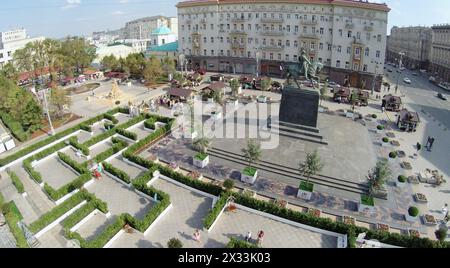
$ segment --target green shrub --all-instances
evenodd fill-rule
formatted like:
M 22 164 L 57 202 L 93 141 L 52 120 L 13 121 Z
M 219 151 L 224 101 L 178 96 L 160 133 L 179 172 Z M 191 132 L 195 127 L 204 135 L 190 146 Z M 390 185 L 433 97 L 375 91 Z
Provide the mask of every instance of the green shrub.
M 115 126 L 115 125 L 111 123 L 106 122 L 104 123 L 104 127 L 106 130 L 110 130 L 116 127 Z
M 175 238 L 172 238 L 168 241 L 167 246 L 169 248 L 183 248 L 183 244 L 182 243 L 179 239 Z
M 19 226 L 18 227 L 19 220 L 20 222 L 23 218 L 23 217 L 17 207 L 13 201 L 10 202 L 6 204 L 3 204 L 3 213 L 5 217 L 5 219 L 11 232 L 16 240 L 16 246 L 20 248 L 27 248 L 29 247 L 26 239 L 23 232 Z
M 119 123 L 118 119 L 116 119 L 113 115 L 107 114 L 106 115 L 105 113 L 104 118 L 110 121 L 114 124 L 118 124 Z
M 118 169 L 109 163 L 105 162 L 102 163 L 102 164 L 105 170 L 106 171 L 111 174 L 128 184 L 131 183 L 131 180 L 129 176 L 126 172 L 123 171 Z
M 19 193 L 22 194 L 25 192 L 25 189 L 23 184 L 17 175 L 17 174 L 11 171 L 8 171 L 8 173 L 11 179 L 13 184 L 16 188 Z
M 44 186 L 44 190 L 49 196 L 53 201 L 56 201 L 68 194 L 78 189 L 81 189 L 85 183 L 92 179 L 91 174 L 87 173 L 86 173 L 84 174 L 83 174 L 73 181 L 61 187 L 60 189 L 56 190 L 46 183 Z
M 373 119 L 377 119 L 377 115 L 376 114 L 372 114 L 372 117 Z
M 407 179 L 407 177 L 403 175 L 399 175 L 398 178 L 398 182 L 402 183 L 406 183 Z
M 420 212 L 418 208 L 416 207 L 410 207 L 408 210 L 408 214 L 412 217 L 416 217 L 418 216 Z
M 226 248 L 234 248 L 238 249 L 249 248 L 258 248 L 258 246 L 252 243 L 246 242 L 248 241 L 241 240 L 235 239 L 237 238 L 230 237 L 230 240 L 226 246 Z
M 382 125 L 378 125 L 377 128 L 379 130 L 383 130 L 386 128 Z
M 85 200 L 89 201 L 92 195 L 84 191 L 80 191 L 80 192 L 74 195 L 42 216 L 34 222 L 29 225 L 30 232 L 37 233 L 67 212 Z
M 440 242 L 444 242 L 446 240 L 447 236 L 447 230 L 448 232 L 447 228 L 440 228 L 440 229 L 436 231 L 436 236 Z
M 69 229 L 71 228 L 77 224 L 86 217 L 97 208 L 99 210 L 106 214 L 108 211 L 107 204 L 101 200 L 96 198 L 97 197 L 93 197 L 93 199 L 83 206 L 77 210 L 71 215 L 69 216 L 61 223 L 63 227 Z
M 26 171 L 27 171 L 31 178 L 39 184 L 42 183 L 42 175 L 33 168 L 31 164 L 31 161 L 27 160 L 26 159 L 23 163 L 23 166 Z
M 230 195 L 228 194 L 222 194 L 214 206 L 209 212 L 203 221 L 203 225 L 205 229 L 209 229 L 212 225 L 222 210 L 225 206 Z
M 88 147 L 92 147 L 91 146 L 96 144 L 102 141 L 107 139 L 116 134 L 116 130 L 114 129 L 113 129 L 106 131 L 101 134 L 94 137 L 82 144 Z
M 92 128 L 91 126 L 84 123 L 80 124 L 80 129 L 90 133 L 92 132 Z
M 389 138 L 385 137 L 381 140 L 385 143 L 388 143 L 389 142 Z
M 314 192 L 314 185 L 313 183 L 309 183 L 305 181 L 301 181 L 299 187 L 300 190 L 310 192 Z
M 10 114 L 4 112 L 0 112 L 0 116 L 2 120 L 5 125 L 11 132 L 14 137 L 21 142 L 25 142 L 26 141 L 30 138 L 30 134 L 24 130 L 24 129 L 20 122 L 16 121 Z
M 365 195 L 361 195 L 361 204 L 369 206 L 374 206 L 374 198 L 370 196 Z
M 69 144 L 75 148 L 81 151 L 85 156 L 89 156 L 90 152 L 89 148 L 85 145 L 78 142 L 77 137 L 71 137 L 69 140 Z
M 228 191 L 232 190 L 234 187 L 234 181 L 230 179 L 226 179 L 223 184 L 224 188 Z
M 124 129 L 119 129 L 121 128 L 117 129 L 117 133 L 132 140 L 136 141 L 138 137 L 136 133 L 131 132 Z
M 71 157 L 61 152 L 58 152 L 58 155 L 61 161 L 62 161 L 71 167 L 77 172 L 80 174 L 84 174 L 89 173 L 89 171 L 86 165 L 87 164 L 81 164 L 70 158 Z
M 144 123 L 145 128 L 154 130 L 156 129 L 155 122 L 156 124 L 156 120 L 155 118 L 151 118 L 147 120 Z
M 117 153 L 128 146 L 128 143 L 125 142 L 121 140 L 121 142 L 115 143 L 112 147 L 105 151 L 101 153 L 94 157 L 95 162 L 98 163 L 105 161 L 108 158 L 116 153 Z
M 389 157 L 393 159 L 397 158 L 398 155 L 397 152 L 390 152 L 389 155 Z

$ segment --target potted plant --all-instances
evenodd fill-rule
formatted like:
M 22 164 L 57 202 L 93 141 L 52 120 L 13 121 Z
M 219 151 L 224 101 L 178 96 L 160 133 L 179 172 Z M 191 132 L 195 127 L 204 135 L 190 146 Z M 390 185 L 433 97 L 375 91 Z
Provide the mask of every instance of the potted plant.
M 398 155 L 396 151 L 392 151 L 394 152 L 390 152 L 389 155 L 389 159 L 392 160 L 396 159 Z
M 317 150 L 312 153 L 307 154 L 305 162 L 300 163 L 299 167 L 299 171 L 300 175 L 305 177 L 308 179 L 300 183 L 298 192 L 297 197 L 305 199 L 310 200 L 314 191 L 314 184 L 309 182 L 311 177 L 322 171 L 324 165 L 322 164 L 319 156 Z
M 374 211 L 375 206 L 374 203 L 374 199 L 372 196 L 368 195 L 361 195 L 360 198 L 360 202 L 358 207 L 358 211 L 360 212 L 367 213 L 373 213 Z
M 229 83 L 230 87 L 232 91 L 232 96 L 236 97 L 242 90 L 241 91 L 241 86 L 238 80 L 239 79 L 232 79 Z
M 193 161 L 194 166 L 201 168 L 205 168 L 209 163 L 209 156 L 207 152 L 211 144 L 210 140 L 204 137 L 198 139 L 193 142 L 193 146 L 198 152 L 198 154 L 194 156 Z
M 406 185 L 407 179 L 407 177 L 403 175 L 399 175 L 401 176 L 398 176 L 396 183 L 396 186 L 402 188 Z
M 384 147 L 389 145 L 389 138 L 387 137 L 383 137 L 382 139 L 381 146 L 383 146 Z
M 419 210 L 417 207 L 411 207 L 408 209 L 408 213 L 405 216 L 406 221 L 409 222 L 413 223 L 417 221 L 419 216 L 420 211 Z
M 378 125 L 376 131 L 378 134 L 381 134 L 385 128 L 383 125 Z
M 258 173 L 257 169 L 253 167 L 254 163 L 260 160 L 261 156 L 261 149 L 259 144 L 258 144 L 253 140 L 249 140 L 247 144 L 246 148 L 242 149 L 242 152 L 244 157 L 248 163 L 248 167 L 245 168 L 241 175 L 241 181 L 247 183 L 253 184 L 256 180 Z

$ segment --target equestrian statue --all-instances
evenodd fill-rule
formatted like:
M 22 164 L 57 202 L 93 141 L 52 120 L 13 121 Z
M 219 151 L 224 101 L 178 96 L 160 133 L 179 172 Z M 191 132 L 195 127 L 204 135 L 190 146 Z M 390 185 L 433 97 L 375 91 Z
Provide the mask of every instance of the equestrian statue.
M 314 81 L 316 82 L 320 82 L 319 75 L 323 68 L 323 64 L 319 62 L 315 61 L 311 61 L 308 57 L 306 52 L 304 48 L 301 49 L 301 54 L 299 58 L 299 64 L 295 67 L 299 67 L 294 69 L 291 65 L 287 70 L 287 76 L 286 85 L 291 85 L 291 79 L 293 79 L 297 86 L 301 89 L 301 87 L 298 81 L 298 77 L 304 76 L 306 80 Z

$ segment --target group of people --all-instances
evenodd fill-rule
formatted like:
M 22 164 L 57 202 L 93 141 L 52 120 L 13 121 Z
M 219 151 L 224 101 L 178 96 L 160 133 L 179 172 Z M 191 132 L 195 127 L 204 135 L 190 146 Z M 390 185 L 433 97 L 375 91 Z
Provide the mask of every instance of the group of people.
M 257 235 L 257 241 L 256 241 L 258 246 L 260 246 L 262 244 L 263 240 L 265 234 L 263 230 L 260 230 Z M 250 243 L 252 240 L 252 234 L 250 230 L 245 237 L 245 241 Z
M 92 168 L 91 167 L 93 175 L 96 179 L 100 179 L 101 178 L 104 171 L 104 169 L 102 163 L 95 163 L 95 165 L 92 161 L 90 164 Z

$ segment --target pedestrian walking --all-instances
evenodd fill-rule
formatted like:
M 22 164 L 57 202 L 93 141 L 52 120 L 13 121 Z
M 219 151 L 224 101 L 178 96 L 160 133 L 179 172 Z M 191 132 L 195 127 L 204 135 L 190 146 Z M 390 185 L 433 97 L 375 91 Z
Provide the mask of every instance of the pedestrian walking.
M 421 151 L 422 146 L 418 141 L 416 145 L 417 153 L 419 153 L 420 149 Z
M 434 144 L 435 140 L 435 138 L 433 137 L 430 139 L 429 148 L 428 150 L 431 152 L 433 144 Z
M 428 136 L 426 146 L 425 146 L 428 150 L 428 148 L 431 138 L 432 137 Z
M 448 215 L 448 204 L 445 204 L 443 208 L 442 209 L 442 214 L 444 214 L 444 218 L 446 218 Z
M 258 246 L 260 246 L 262 244 L 264 236 L 264 231 L 260 230 L 262 231 L 259 231 L 257 241 Z
M 252 236 L 252 234 L 250 230 L 245 237 L 245 241 L 247 242 L 251 242 Z
M 200 242 L 200 233 L 198 229 L 194 232 L 194 239 L 196 242 Z

